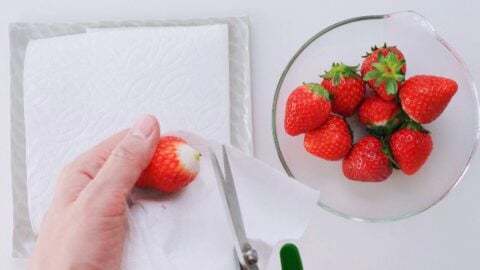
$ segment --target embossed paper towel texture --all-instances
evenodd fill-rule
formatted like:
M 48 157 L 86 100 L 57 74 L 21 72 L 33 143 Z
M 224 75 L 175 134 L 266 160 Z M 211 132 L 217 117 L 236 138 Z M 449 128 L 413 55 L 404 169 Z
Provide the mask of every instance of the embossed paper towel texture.
M 65 164 L 100 140 L 119 130 L 130 126 L 139 115 L 149 113 L 156 115 L 160 120 L 162 130 L 188 130 L 205 137 L 225 142 L 229 139 L 228 76 L 228 36 L 226 24 L 206 26 L 170 27 L 135 30 L 122 30 L 82 34 L 32 41 L 28 46 L 25 58 L 24 87 L 27 176 L 29 207 L 33 230 L 37 232 L 45 211 L 50 203 L 57 174 Z

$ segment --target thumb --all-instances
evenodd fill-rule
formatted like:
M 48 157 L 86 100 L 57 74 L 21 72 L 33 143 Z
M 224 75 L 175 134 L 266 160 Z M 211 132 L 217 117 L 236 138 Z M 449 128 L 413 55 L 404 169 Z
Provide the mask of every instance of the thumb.
M 123 204 L 128 195 L 142 172 L 148 165 L 155 151 L 159 138 L 160 130 L 158 122 L 155 117 L 147 115 L 139 119 L 121 142 L 114 148 L 104 164 L 88 187 L 84 191 L 89 194 L 89 199 L 96 200 L 103 200 L 113 197 Z

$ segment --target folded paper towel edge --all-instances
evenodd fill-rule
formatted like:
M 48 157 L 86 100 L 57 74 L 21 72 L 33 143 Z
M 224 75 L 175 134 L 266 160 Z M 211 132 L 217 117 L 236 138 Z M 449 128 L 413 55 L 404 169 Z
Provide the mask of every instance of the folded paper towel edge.
M 319 191 L 312 188 L 302 183 L 288 175 L 284 172 L 275 168 L 264 162 L 254 157 L 250 156 L 246 154 L 236 147 L 230 144 L 226 144 L 227 152 L 234 151 L 238 155 L 243 155 L 244 158 L 251 159 L 264 169 L 269 170 L 273 173 L 281 175 L 290 180 L 292 185 L 293 184 L 298 187 L 304 189 L 308 193 L 311 198 L 312 203 L 308 212 L 312 212 L 318 208 L 317 204 L 319 193 Z M 167 133 L 169 135 L 178 136 L 184 139 L 189 143 L 193 142 L 194 143 L 203 142 L 208 145 L 208 148 L 216 152 L 222 147 L 222 143 L 214 140 L 206 140 L 199 136 L 193 133 L 186 131 L 178 130 L 180 131 L 174 131 Z M 310 217 L 305 220 L 305 224 L 302 231 L 295 237 L 289 239 L 297 239 L 301 237 L 305 232 L 313 216 L 314 215 L 310 215 Z M 262 241 L 259 239 L 252 238 L 252 240 L 257 240 Z

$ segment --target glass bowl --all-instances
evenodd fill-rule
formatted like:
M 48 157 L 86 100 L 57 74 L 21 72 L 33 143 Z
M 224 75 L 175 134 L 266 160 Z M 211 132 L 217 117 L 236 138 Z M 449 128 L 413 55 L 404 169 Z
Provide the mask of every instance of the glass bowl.
M 272 114 L 273 135 L 277 152 L 281 162 L 287 173 L 294 178 L 319 191 L 318 205 L 329 211 L 341 216 L 355 220 L 376 222 L 397 220 L 417 214 L 436 204 L 454 188 L 466 173 L 479 138 L 479 103 L 476 87 L 466 66 L 458 55 L 435 31 L 432 25 L 422 16 L 415 12 L 408 11 L 391 14 L 358 17 L 339 22 L 328 27 L 312 37 L 296 52 L 282 73 L 275 92 Z M 407 63 L 407 78 L 417 74 L 429 74 L 447 77 L 453 79 L 458 83 L 459 89 L 442 115 L 434 123 L 423 125 L 431 131 L 434 147 L 430 157 L 421 169 L 414 176 L 407 176 L 397 170 L 386 181 L 378 183 L 367 183 L 348 180 L 342 175 L 342 161 L 331 162 L 320 159 L 306 152 L 303 146 L 303 135 L 293 137 L 286 134 L 283 124 L 287 97 L 295 87 L 304 82 L 320 82 L 319 75 L 331 67 L 332 62 L 343 62 L 349 65 L 361 64 L 361 56 L 374 45 L 382 46 L 385 42 L 390 45 L 396 45 L 404 53 Z M 354 131 L 354 142 L 366 134 L 364 128 L 359 125 L 357 117 L 347 119 Z

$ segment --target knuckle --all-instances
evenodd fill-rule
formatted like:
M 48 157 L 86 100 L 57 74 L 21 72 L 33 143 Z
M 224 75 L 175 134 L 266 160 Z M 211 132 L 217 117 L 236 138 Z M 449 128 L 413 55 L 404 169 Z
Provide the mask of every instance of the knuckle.
M 83 166 L 87 171 L 92 172 L 97 171 L 102 167 L 105 162 L 106 161 L 104 157 L 96 155 L 85 160 L 85 161 L 83 164 Z
M 76 158 L 65 165 L 61 172 L 61 175 L 67 175 L 73 172 L 74 171 L 85 162 L 86 158 L 86 154 L 84 153 L 82 153 Z
M 97 155 L 90 155 L 86 153 L 82 153 L 84 154 L 79 155 L 76 159 L 66 165 L 62 170 L 60 174 L 60 178 L 67 178 L 74 174 L 82 174 L 86 175 L 91 178 L 93 178 L 98 170 L 102 167 L 105 162 L 106 161 L 104 157 Z
M 141 158 L 138 153 L 135 152 L 123 145 L 120 145 L 117 147 L 112 151 L 110 156 L 120 161 L 121 162 L 133 167 L 133 168 L 141 170 L 140 161 Z
M 111 153 L 111 157 L 112 156 L 119 159 L 131 162 L 134 161 L 136 161 L 137 157 L 137 154 L 133 151 L 129 149 L 123 145 L 120 145 L 114 149 Z

